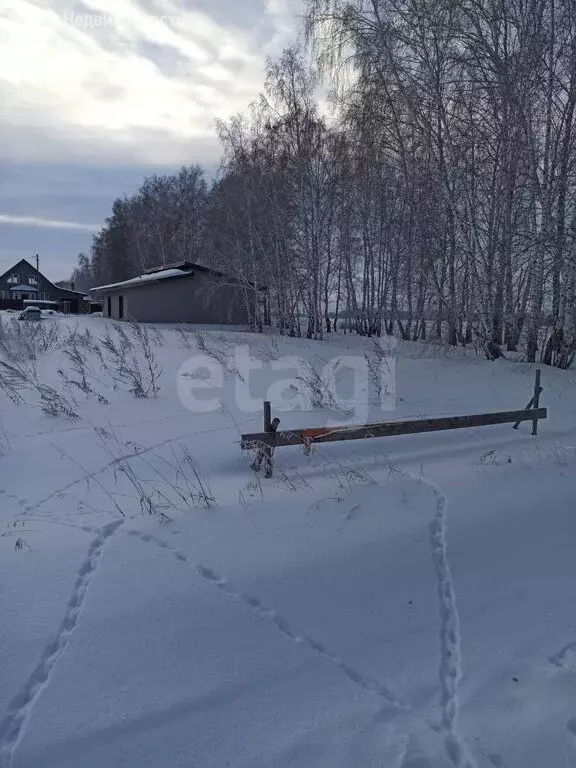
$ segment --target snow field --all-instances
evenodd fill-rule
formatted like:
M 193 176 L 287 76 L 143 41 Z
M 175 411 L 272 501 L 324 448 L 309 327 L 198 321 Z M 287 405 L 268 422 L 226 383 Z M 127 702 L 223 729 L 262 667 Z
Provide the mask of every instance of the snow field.
M 225 372 L 220 411 L 193 414 L 179 400 L 178 370 L 198 349 L 176 329 L 167 329 L 153 352 L 162 370 L 158 397 L 139 399 L 113 387 L 94 361 L 108 405 L 76 392 L 76 419 L 43 415 L 32 392 L 18 407 L 7 399 L 0 404 L 0 419 L 8 446 L 1 457 L 0 611 L 2 615 L 0 765 L 4 768 L 86 766 L 299 766 L 406 768 L 535 768 L 573 765 L 576 758 L 575 524 L 576 384 L 574 373 L 544 369 L 542 402 L 550 411 L 537 439 L 530 436 L 530 424 L 470 430 L 320 446 L 308 458 L 296 447 L 276 451 L 276 474 L 270 481 L 254 475 L 239 447 L 239 432 L 260 430 L 261 414 L 237 408 L 234 372 Z M 531 395 L 533 367 L 508 361 L 489 363 L 463 355 L 441 358 L 434 349 L 399 344 L 396 372 L 396 411 L 384 415 L 373 401 L 370 419 L 442 415 L 523 407 Z M 266 360 L 250 381 L 252 398 L 263 397 L 275 379 L 269 356 L 293 355 L 312 361 L 362 353 L 362 339 L 347 337 L 322 343 L 219 330 L 203 332 L 208 345 L 228 361 L 238 342 Z M 342 416 L 330 408 L 296 412 L 279 402 L 272 403 L 284 427 L 318 426 Z M 57 346 L 35 361 L 39 379 L 57 386 L 63 351 Z M 101 336 L 108 322 L 101 318 L 81 318 L 79 331 Z M 57 318 L 63 332 L 75 329 L 76 319 Z M 18 537 L 28 546 L 14 549 Z

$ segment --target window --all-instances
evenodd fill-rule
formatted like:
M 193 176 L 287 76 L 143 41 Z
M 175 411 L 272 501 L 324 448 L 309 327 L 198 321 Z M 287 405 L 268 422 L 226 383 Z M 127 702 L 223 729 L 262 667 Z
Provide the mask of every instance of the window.
M 113 316 L 112 315 L 111 296 L 108 296 L 107 299 L 107 316 L 109 317 Z
M 7 282 L 12 284 L 16 284 L 19 283 L 20 278 L 18 277 L 20 276 L 15 274 L 8 277 Z
M 119 319 L 122 319 L 124 315 L 124 299 L 122 295 L 118 295 L 118 315 Z
M 35 276 L 32 276 L 28 277 L 28 284 L 33 285 L 37 285 L 38 283 L 37 279 Z

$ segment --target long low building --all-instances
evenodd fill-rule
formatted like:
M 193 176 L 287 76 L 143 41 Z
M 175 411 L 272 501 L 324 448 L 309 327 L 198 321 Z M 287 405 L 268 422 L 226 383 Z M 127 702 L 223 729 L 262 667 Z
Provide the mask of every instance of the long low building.
M 89 293 L 103 303 L 103 316 L 118 320 L 131 319 L 143 322 L 248 325 L 254 322 L 256 316 L 257 296 L 263 301 L 265 296 L 264 289 L 260 287 L 256 290 L 250 285 L 211 269 L 189 262 L 180 262 L 147 270 L 144 274 L 128 280 L 93 288 Z

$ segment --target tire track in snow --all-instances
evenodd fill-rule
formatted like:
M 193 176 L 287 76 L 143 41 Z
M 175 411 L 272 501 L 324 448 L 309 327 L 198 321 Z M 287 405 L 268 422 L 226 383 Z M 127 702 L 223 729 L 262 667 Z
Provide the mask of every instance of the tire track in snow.
M 477 764 L 468 749 L 458 730 L 459 701 L 458 690 L 462 674 L 460 629 L 454 584 L 449 563 L 447 541 L 447 516 L 448 498 L 442 489 L 435 483 L 422 477 L 418 477 L 410 473 L 410 477 L 428 486 L 432 491 L 436 500 L 435 514 L 429 526 L 429 540 L 436 577 L 440 622 L 440 659 L 439 670 L 441 710 L 441 728 L 444 734 L 444 744 L 447 753 L 455 768 L 477 768 Z
M 273 609 L 267 607 L 257 598 L 242 592 L 234 587 L 228 580 L 211 569 L 195 562 L 185 554 L 160 538 L 135 530 L 126 530 L 126 534 L 140 539 L 146 543 L 150 543 L 169 552 L 177 559 L 190 567 L 204 580 L 215 586 L 221 591 L 249 607 L 251 611 L 259 617 L 272 623 L 281 634 L 298 644 L 304 645 L 311 649 L 325 661 L 338 668 L 347 678 L 364 691 L 372 693 L 382 699 L 395 712 L 407 712 L 411 708 L 403 702 L 388 688 L 382 684 L 368 677 L 358 670 L 352 667 L 327 649 L 325 645 L 305 634 L 299 632 L 284 618 Z
M 77 624 L 85 601 L 87 590 L 98 568 L 105 543 L 121 524 L 121 520 L 104 526 L 90 545 L 87 556 L 77 573 L 72 594 L 68 603 L 67 611 L 56 636 L 46 647 L 39 663 L 22 689 L 15 697 L 9 706 L 8 711 L 0 727 L 0 768 L 10 768 L 15 750 L 19 742 L 34 704 L 49 681 L 55 666 L 66 650 L 72 633 Z

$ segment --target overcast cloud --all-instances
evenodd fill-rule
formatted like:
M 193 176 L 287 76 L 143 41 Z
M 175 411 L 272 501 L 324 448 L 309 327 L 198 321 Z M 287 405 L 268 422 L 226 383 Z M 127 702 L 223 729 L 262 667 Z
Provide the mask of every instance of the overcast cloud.
M 264 57 L 276 55 L 296 38 L 300 0 L 85 0 L 4 0 L 0 5 L 0 271 L 7 269 L 14 260 L 40 252 L 43 272 L 52 279 L 67 277 L 80 250 L 89 250 L 91 232 L 103 222 L 114 197 L 135 191 L 144 175 L 172 170 L 184 163 L 201 162 L 211 174 L 218 161 L 220 149 L 214 131 L 214 121 L 245 109 L 262 87 Z

